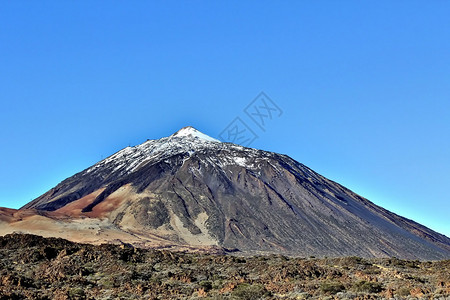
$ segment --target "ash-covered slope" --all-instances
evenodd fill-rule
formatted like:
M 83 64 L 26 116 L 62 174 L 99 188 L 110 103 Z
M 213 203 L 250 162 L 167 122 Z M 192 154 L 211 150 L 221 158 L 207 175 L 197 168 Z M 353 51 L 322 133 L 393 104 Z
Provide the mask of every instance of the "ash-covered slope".
M 171 136 L 157 140 L 150 140 L 134 147 L 128 147 L 87 169 L 65 180 L 49 191 L 22 208 L 49 211 L 75 218 L 96 218 L 108 221 L 119 229 L 142 239 L 149 235 L 178 244 L 227 247 L 249 252 L 278 252 L 295 255 L 341 256 L 352 255 L 367 257 L 394 256 L 411 259 L 437 259 L 450 258 L 450 239 L 419 224 L 389 212 L 338 184 L 322 176 L 287 156 L 220 142 L 203 134 L 192 127 L 186 127 Z

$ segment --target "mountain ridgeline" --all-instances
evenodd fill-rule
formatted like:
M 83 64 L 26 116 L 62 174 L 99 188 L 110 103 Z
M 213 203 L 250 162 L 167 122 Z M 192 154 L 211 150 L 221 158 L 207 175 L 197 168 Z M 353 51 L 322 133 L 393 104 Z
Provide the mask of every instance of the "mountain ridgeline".
M 0 222 L 12 224 L 19 213 L 53 224 L 55 233 L 63 227 L 69 236 L 54 234 L 45 228 L 43 235 L 64 237 L 77 241 L 81 233 L 69 233 L 79 227 L 86 232 L 83 241 L 94 242 L 118 240 L 138 245 L 151 247 L 162 245 L 173 247 L 207 247 L 231 249 L 245 253 L 279 253 L 298 256 L 329 256 L 396 257 L 408 259 L 450 259 L 450 239 L 415 222 L 399 216 L 376 205 L 339 184 L 320 175 L 304 165 L 285 155 L 249 148 L 213 139 L 191 127 L 185 127 L 171 136 L 155 140 L 149 140 L 135 147 L 128 147 L 65 180 L 49 191 L 26 205 L 19 212 L 4 212 Z M 26 226 L 15 225 L 23 231 L 37 233 Z M 86 224 L 94 228 L 90 232 Z

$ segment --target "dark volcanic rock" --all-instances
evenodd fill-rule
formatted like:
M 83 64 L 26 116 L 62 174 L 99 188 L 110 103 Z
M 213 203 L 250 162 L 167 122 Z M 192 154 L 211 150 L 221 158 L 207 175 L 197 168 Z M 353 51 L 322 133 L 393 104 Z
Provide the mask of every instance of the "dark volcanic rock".
M 424 262 L 386 258 L 363 259 L 358 257 L 330 258 L 319 259 L 291 258 L 281 255 L 244 257 L 205 253 L 185 253 L 134 248 L 128 245 L 90 245 L 73 243 L 62 239 L 46 239 L 37 236 L 13 234 L 0 238 L 0 299 L 196 299 L 200 297 L 208 299 L 354 299 L 413 299 L 447 299 L 450 294 L 450 260 L 430 262 Z M 49 257 L 34 254 L 51 253 Z

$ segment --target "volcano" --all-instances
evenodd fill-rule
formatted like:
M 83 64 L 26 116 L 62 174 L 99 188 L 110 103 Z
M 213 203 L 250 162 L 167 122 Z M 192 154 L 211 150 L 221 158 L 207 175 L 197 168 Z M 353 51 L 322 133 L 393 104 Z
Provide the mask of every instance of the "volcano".
M 222 249 L 251 254 L 278 253 L 297 256 L 327 256 L 396 257 L 408 259 L 450 259 L 450 239 L 411 220 L 401 217 L 378 206 L 341 185 L 324 177 L 286 155 L 249 148 L 230 143 L 223 143 L 191 127 L 185 127 L 168 137 L 148 141 L 133 147 L 127 147 L 64 181 L 18 210 L 0 208 L 0 234 L 23 232 L 47 236 L 63 237 L 70 240 L 92 243 L 129 243 L 136 246 L 172 249 Z

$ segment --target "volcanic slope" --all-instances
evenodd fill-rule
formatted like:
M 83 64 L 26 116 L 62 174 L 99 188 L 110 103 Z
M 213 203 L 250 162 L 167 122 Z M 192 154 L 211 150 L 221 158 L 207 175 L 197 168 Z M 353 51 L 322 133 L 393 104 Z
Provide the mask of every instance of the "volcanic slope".
M 118 240 L 144 246 L 215 247 L 239 250 L 246 253 L 279 253 L 302 256 L 346 256 L 379 257 L 394 256 L 407 259 L 439 259 L 450 258 L 450 239 L 415 222 L 383 209 L 339 184 L 320 175 L 304 165 L 285 155 L 220 142 L 191 127 L 185 127 L 168 137 L 148 141 L 133 147 L 128 147 L 65 180 L 18 211 L 0 210 L 0 234 L 19 231 L 51 236 L 58 236 L 95 243 Z M 54 229 L 37 231 L 31 228 L 44 221 L 51 223 Z

